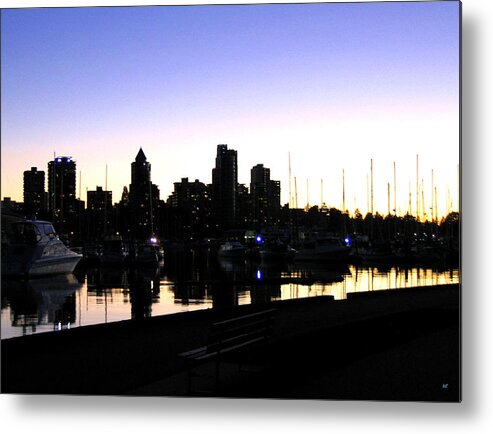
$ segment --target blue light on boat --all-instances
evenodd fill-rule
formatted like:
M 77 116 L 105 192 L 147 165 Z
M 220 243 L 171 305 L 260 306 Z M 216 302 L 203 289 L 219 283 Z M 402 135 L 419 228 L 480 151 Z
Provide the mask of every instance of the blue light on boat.
M 348 247 L 351 243 L 351 239 L 348 237 L 346 237 L 344 241 L 345 241 L 345 242 Z
M 256 276 L 257 280 L 261 280 L 262 278 L 262 272 L 259 270 L 257 270 Z
M 256 238 L 256 242 L 260 244 L 261 243 L 263 242 L 263 239 L 261 235 L 257 235 Z

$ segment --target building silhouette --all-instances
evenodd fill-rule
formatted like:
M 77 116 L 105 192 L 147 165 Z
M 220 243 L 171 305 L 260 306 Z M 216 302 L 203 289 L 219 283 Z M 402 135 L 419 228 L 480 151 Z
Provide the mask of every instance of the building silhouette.
M 168 201 L 172 208 L 176 211 L 175 216 L 178 216 L 179 224 L 175 224 L 176 231 L 175 236 L 184 239 L 191 240 L 197 238 L 201 238 L 208 233 L 211 222 L 211 211 L 210 188 L 203 183 L 196 179 L 194 182 L 189 182 L 188 178 L 182 178 L 180 182 L 174 182 L 174 190 Z
M 151 165 L 147 159 L 141 147 L 135 159 L 131 166 L 131 183 L 129 187 L 128 200 L 130 215 L 130 238 L 137 240 L 144 240 L 157 232 L 156 222 L 158 221 L 159 203 L 159 188 L 151 182 Z
M 80 204 L 76 199 L 76 162 L 70 157 L 62 156 L 60 157 L 55 157 L 53 161 L 48 162 L 48 209 L 51 215 L 55 227 L 60 234 L 71 235 L 78 229 L 78 218 L 80 210 Z
M 212 193 L 213 213 L 216 229 L 222 230 L 231 228 L 235 226 L 237 209 L 236 205 L 238 173 L 237 164 L 237 151 L 230 149 L 224 144 L 217 145 L 217 153 L 215 163 L 215 167 L 212 171 Z
M 274 225 L 278 223 L 280 210 L 280 181 L 274 181 L 270 179 L 270 168 L 265 168 L 263 164 L 258 164 L 251 169 L 251 176 L 250 191 L 252 206 L 253 226 L 258 229 L 270 225 Z
M 31 167 L 30 171 L 24 171 L 23 180 L 23 188 L 24 210 L 27 217 L 38 216 L 44 213 L 46 209 L 45 175 L 45 171 L 38 171 L 36 167 Z
M 86 234 L 87 238 L 93 240 L 102 239 L 103 236 L 113 232 L 113 216 L 112 195 L 112 191 L 105 191 L 102 187 L 97 186 L 95 191 L 87 191 L 86 228 Z

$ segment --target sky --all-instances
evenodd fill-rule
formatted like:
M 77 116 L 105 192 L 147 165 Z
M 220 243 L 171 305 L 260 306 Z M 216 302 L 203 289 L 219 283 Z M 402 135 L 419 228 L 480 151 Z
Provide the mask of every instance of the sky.
M 53 155 L 73 157 L 77 163 L 77 195 L 86 201 L 86 191 L 106 184 L 117 202 L 124 187 L 130 183 L 130 166 L 141 146 L 152 166 L 152 182 L 158 185 L 164 201 L 183 177 L 210 183 L 218 143 L 238 151 L 239 182 L 249 185 L 251 168 L 260 162 L 271 169 L 271 179 L 281 180 L 281 203 L 289 202 L 289 155 L 291 162 L 291 199 L 301 207 L 307 204 L 342 207 L 344 169 L 346 209 L 368 212 L 371 159 L 373 164 L 374 210 L 387 214 L 389 186 L 393 210 L 394 162 L 397 174 L 397 210 L 400 215 L 408 211 L 410 194 L 413 214 L 416 207 L 416 160 L 419 155 L 419 201 L 424 197 L 426 212 L 430 213 L 433 171 L 440 215 L 458 207 L 459 128 L 459 3 L 455 1 L 433 2 L 400 2 L 195 6 L 2 9 L 1 24 L 1 196 L 22 202 L 22 172 L 35 166 L 44 171 Z

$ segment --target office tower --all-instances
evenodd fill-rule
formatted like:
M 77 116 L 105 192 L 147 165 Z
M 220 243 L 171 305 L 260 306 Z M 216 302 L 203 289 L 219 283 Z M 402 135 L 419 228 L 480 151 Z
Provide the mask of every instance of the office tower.
M 37 167 L 31 167 L 31 170 L 24 172 L 23 183 L 24 211 L 27 217 L 37 216 L 45 211 L 46 207 L 45 178 L 45 171 L 37 171 Z
M 113 232 L 113 227 L 112 222 L 113 218 L 112 191 L 104 191 L 102 187 L 97 186 L 95 191 L 87 191 L 87 212 L 86 231 L 88 239 L 92 240 L 101 239 L 103 236 Z
M 250 191 L 252 204 L 253 222 L 255 227 L 259 229 L 267 225 L 277 224 L 280 210 L 280 181 L 274 181 L 270 179 L 270 169 L 263 166 L 263 164 L 258 164 L 251 169 L 251 176 Z
M 144 240 L 158 232 L 156 225 L 159 202 L 159 189 L 151 181 L 151 165 L 147 159 L 141 147 L 135 159 L 131 166 L 131 182 L 128 195 L 129 199 L 129 207 L 131 224 L 130 227 L 130 237 L 136 240 Z
M 228 148 L 227 145 L 222 144 L 217 146 L 216 164 L 212 172 L 212 193 L 214 222 L 217 229 L 222 230 L 234 227 L 236 222 L 236 202 L 237 180 L 237 151 Z
M 51 214 L 51 217 L 56 228 L 60 234 L 69 234 L 75 231 L 77 226 L 77 214 L 79 206 L 76 200 L 76 162 L 70 157 L 56 157 L 48 163 L 48 208 Z
M 182 178 L 180 182 L 174 182 L 174 190 L 170 198 L 170 204 L 178 214 L 179 218 L 179 224 L 175 225 L 176 236 L 183 239 L 198 239 L 203 237 L 208 229 L 210 221 L 210 215 L 211 207 L 209 194 L 209 190 L 206 185 L 198 180 L 193 182 L 189 182 L 188 178 Z

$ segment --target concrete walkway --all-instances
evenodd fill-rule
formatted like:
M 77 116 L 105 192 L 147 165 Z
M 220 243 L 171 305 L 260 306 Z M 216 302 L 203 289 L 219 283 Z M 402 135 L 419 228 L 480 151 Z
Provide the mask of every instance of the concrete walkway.
M 125 321 L 119 323 L 73 329 L 66 333 L 38 335 L 2 341 L 2 392 L 15 393 L 118 394 L 148 396 L 188 396 L 187 374 L 177 354 L 205 343 L 210 324 L 216 321 L 271 307 L 277 307 L 274 335 L 270 345 L 250 355 L 254 360 L 240 372 L 236 362 L 221 364 L 220 390 L 215 389 L 214 363 L 202 365 L 194 378 L 193 396 L 263 397 L 270 398 L 410 400 L 427 401 L 458 401 L 460 397 L 459 309 L 460 293 L 458 285 L 438 286 L 348 295 L 348 300 L 335 301 L 330 297 L 324 297 L 285 301 L 253 306 L 243 306 L 217 311 L 212 310 L 152 318 L 141 322 Z

